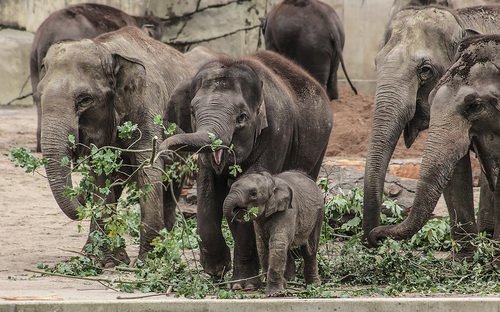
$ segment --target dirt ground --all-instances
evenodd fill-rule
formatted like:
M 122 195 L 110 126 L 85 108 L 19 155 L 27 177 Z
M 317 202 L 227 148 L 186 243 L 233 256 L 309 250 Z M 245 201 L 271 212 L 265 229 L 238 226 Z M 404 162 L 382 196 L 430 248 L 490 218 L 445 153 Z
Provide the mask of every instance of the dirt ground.
M 78 232 L 77 222 L 71 221 L 60 211 L 51 193 L 45 178 L 39 175 L 30 175 L 13 166 L 6 156 L 8 149 L 14 147 L 27 147 L 33 150 L 35 146 L 36 114 L 34 107 L 9 107 L 0 109 L 0 208 L 2 212 L 0 219 L 0 300 L 4 295 L 34 293 L 57 298 L 61 293 L 70 289 L 82 290 L 81 294 L 89 295 L 94 290 L 105 290 L 104 286 L 95 283 L 51 277 L 33 278 L 33 273 L 23 271 L 27 269 L 35 269 L 38 263 L 54 264 L 68 258 L 80 250 L 86 239 L 87 231 Z M 334 128 L 328 150 L 328 155 L 345 158 L 361 158 L 365 157 L 371 119 L 373 96 L 355 96 L 348 90 L 342 90 L 342 99 L 331 104 L 334 115 Z M 420 157 L 423 141 L 421 137 L 416 143 L 416 148 L 407 151 L 401 141 L 396 152 L 396 158 L 406 157 L 411 158 Z M 136 250 L 128 253 L 134 258 Z M 86 223 L 83 228 L 87 229 Z
M 339 100 L 332 101 L 330 107 L 333 112 L 334 118 L 334 124 L 329 143 L 326 155 L 347 158 L 365 158 L 370 138 L 373 110 L 374 97 L 370 95 L 356 95 L 348 88 L 341 88 L 341 96 Z M 402 137 L 398 142 L 393 158 L 420 158 L 423 152 L 426 136 L 426 132 L 422 132 L 418 137 L 410 149 L 406 149 Z

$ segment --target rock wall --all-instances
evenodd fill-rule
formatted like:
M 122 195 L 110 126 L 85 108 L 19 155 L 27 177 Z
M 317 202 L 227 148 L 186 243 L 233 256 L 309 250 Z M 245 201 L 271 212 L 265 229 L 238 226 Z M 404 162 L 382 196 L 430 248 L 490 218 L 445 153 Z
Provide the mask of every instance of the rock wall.
M 263 39 L 261 35 L 259 18 L 264 16 L 279 0 L 100 0 L 89 1 L 117 7 L 132 15 L 139 15 L 150 12 L 164 19 L 167 26 L 162 40 L 184 51 L 198 45 L 204 45 L 213 49 L 235 55 L 247 54 L 263 48 Z M 334 7 L 343 21 L 346 34 L 346 43 L 344 49 L 344 57 L 348 72 L 360 92 L 373 95 L 375 88 L 375 73 L 374 58 L 381 45 L 384 29 L 390 14 L 393 1 L 387 0 L 322 0 Z M 27 77 L 29 48 L 27 41 L 33 35 L 17 33 L 8 35 L 3 33 L 0 39 L 9 42 L 0 46 L 1 57 L 0 62 L 0 104 L 4 104 L 17 96 Z M 49 14 L 68 5 L 84 2 L 77 0 L 0 0 L 0 25 L 21 29 L 25 29 L 29 32 L 35 32 L 38 27 Z M 482 0 L 453 0 L 453 5 L 457 7 L 474 2 L 486 2 Z M 23 93 L 29 93 L 29 84 Z M 339 70 L 341 80 L 344 74 Z M 30 102 L 26 98 L 23 103 Z

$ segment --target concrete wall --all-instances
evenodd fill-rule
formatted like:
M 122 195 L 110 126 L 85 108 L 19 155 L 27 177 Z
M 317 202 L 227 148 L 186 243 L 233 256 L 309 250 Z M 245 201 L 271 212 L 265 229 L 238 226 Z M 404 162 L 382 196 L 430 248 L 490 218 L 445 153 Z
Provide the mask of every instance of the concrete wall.
M 263 17 L 279 0 L 92 0 L 88 1 L 117 7 L 132 15 L 141 15 L 148 11 L 163 18 L 168 26 L 162 40 L 184 51 L 201 44 L 216 50 L 235 55 L 240 55 L 253 52 L 263 47 L 263 38 L 261 37 L 259 17 Z M 334 7 L 343 21 L 346 34 L 346 43 L 344 49 L 344 57 L 349 75 L 361 92 L 367 94 L 372 94 L 375 89 L 375 75 L 374 58 L 381 45 L 384 29 L 389 17 L 393 0 L 322 0 Z M 34 32 L 46 17 L 52 12 L 68 5 L 83 2 L 79 0 L 0 0 L 0 25 L 25 29 L 29 32 Z M 27 35 L 20 35 L 19 39 L 20 43 L 0 44 L 1 63 L 6 62 L 10 64 L 0 64 L 0 104 L 4 104 L 11 99 L 13 94 L 17 95 L 27 76 L 29 47 L 26 43 Z M 455 7 L 486 2 L 485 0 L 447 0 Z M 0 40 L 18 41 L 12 34 L 3 36 L 0 31 Z M 344 74 L 339 69 L 341 80 Z M 19 68 L 14 68 L 13 64 L 18 64 Z M 500 0 L 488 0 L 493 3 Z M 29 102 L 28 98 L 23 102 Z

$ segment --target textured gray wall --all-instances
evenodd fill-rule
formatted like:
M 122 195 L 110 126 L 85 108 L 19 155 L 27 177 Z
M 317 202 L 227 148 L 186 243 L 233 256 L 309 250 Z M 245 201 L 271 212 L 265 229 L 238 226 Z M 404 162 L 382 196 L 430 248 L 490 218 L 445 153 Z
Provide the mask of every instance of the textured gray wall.
M 263 17 L 279 0 L 102 0 L 86 1 L 100 3 L 117 7 L 132 15 L 141 15 L 148 11 L 164 19 L 168 25 L 162 40 L 182 50 L 187 50 L 197 45 L 203 45 L 213 49 L 235 55 L 247 54 L 263 47 L 259 17 Z M 344 57 L 349 75 L 361 92 L 371 94 L 375 88 L 375 77 L 374 58 L 380 47 L 385 26 L 388 20 L 393 0 L 322 0 L 334 7 L 343 21 L 346 34 L 346 44 L 344 48 Z M 18 33 L 18 36 L 0 30 L 0 64 L 0 79 L 0 104 L 4 104 L 18 94 L 29 73 L 29 43 L 31 35 Z M 0 24 L 25 29 L 29 32 L 35 32 L 38 27 L 50 13 L 69 5 L 84 2 L 76 0 L 0 0 Z M 461 2 L 469 4 L 481 2 L 485 0 L 448 0 L 456 6 L 461 6 Z M 28 98 L 21 103 L 30 103 L 32 99 Z

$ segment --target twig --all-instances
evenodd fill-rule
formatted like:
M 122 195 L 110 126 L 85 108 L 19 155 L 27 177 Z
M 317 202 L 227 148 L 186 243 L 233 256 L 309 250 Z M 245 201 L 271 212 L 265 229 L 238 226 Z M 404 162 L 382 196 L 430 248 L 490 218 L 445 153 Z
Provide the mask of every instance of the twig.
M 170 294 L 171 294 L 173 287 L 170 285 L 165 293 L 160 293 L 143 295 L 135 296 L 125 296 L 127 297 L 121 296 L 117 296 L 116 300 L 117 299 L 138 299 L 151 297 L 162 296 L 167 296 Z
M 104 287 L 108 289 L 112 290 L 116 292 L 118 292 L 120 291 L 110 286 L 105 284 L 104 282 L 100 281 L 97 282 L 102 285 Z
M 140 270 L 140 269 L 125 267 L 118 266 L 116 267 L 115 268 L 116 271 L 133 272 L 139 272 Z
M 4 105 L 9 106 L 16 101 L 24 99 L 32 95 L 34 93 L 30 93 L 20 96 L 17 97 L 11 100 Z
M 49 272 L 41 270 L 25 269 L 24 271 L 28 272 L 54 276 L 61 277 L 76 279 L 92 281 L 99 282 L 106 282 L 112 284 L 112 283 L 129 284 L 140 284 L 145 282 L 144 280 L 132 281 L 116 280 L 106 279 L 104 278 L 86 277 L 75 276 L 57 273 Z
M 77 254 L 83 256 L 88 256 L 85 253 L 77 251 L 66 249 L 60 248 L 56 248 L 59 250 L 66 252 Z

